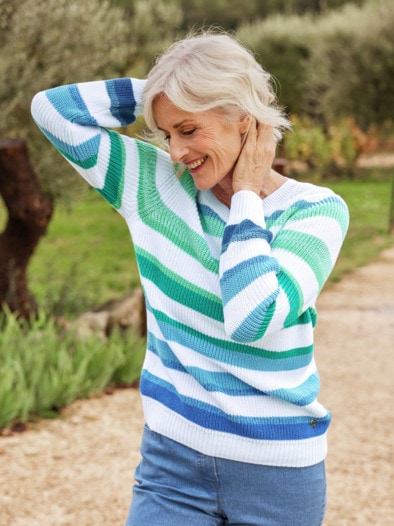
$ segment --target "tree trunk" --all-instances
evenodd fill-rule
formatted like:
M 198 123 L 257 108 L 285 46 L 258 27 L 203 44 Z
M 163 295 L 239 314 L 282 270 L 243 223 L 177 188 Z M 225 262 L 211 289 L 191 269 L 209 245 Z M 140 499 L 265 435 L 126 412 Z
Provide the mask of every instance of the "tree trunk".
M 5 229 L 0 235 L 0 307 L 8 306 L 11 311 L 28 320 L 37 314 L 37 305 L 35 300 L 28 289 L 26 272 L 29 261 L 41 237 L 45 232 L 53 212 L 53 203 L 42 191 L 30 164 L 27 147 L 23 139 L 1 139 L 0 144 L 0 192 L 8 212 L 8 219 Z

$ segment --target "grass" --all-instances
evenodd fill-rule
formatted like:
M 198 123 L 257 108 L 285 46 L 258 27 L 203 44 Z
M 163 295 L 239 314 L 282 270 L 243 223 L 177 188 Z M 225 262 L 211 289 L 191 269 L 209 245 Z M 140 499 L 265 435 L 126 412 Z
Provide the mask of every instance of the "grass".
M 330 277 L 330 282 L 338 281 L 347 273 L 376 259 L 380 252 L 394 244 L 394 237 L 388 231 L 390 202 L 392 179 L 391 170 L 380 170 L 382 171 L 369 170 L 364 173 L 369 177 L 356 180 L 346 180 L 326 184 L 343 197 L 349 207 L 350 217 L 349 229 L 336 265 Z
M 124 295 L 128 291 L 139 286 L 139 278 L 129 231 L 123 218 L 116 212 L 94 191 L 90 191 L 85 199 L 76 203 L 70 211 L 62 207 L 57 207 L 46 236 L 41 241 L 28 269 L 29 285 L 39 304 L 57 314 L 72 316 L 74 312 L 80 312 L 110 299 Z

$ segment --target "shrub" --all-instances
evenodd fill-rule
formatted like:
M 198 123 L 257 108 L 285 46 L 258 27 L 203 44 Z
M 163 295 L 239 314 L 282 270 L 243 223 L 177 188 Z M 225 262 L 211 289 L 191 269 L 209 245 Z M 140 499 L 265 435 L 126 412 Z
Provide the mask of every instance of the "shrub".
M 366 131 L 371 124 L 383 124 L 389 120 L 392 124 L 394 112 L 394 40 L 391 35 L 394 22 L 394 3 L 390 0 L 370 0 L 361 6 L 350 4 L 335 11 L 327 11 L 319 16 L 308 15 L 298 16 L 274 16 L 248 24 L 240 25 L 238 32 L 239 38 L 258 56 L 261 63 L 277 80 L 279 101 L 291 113 L 308 114 L 326 126 L 340 118 L 354 115 L 356 124 Z
M 311 45 L 317 37 L 317 32 L 314 22 L 315 18 L 309 15 L 301 16 L 292 16 L 276 15 L 263 20 L 241 25 L 238 30 L 238 37 L 251 51 L 255 53 L 262 66 L 273 76 L 276 84 L 279 101 L 289 112 L 300 113 L 304 103 L 304 85 L 306 81 L 306 67 L 311 51 Z
M 31 328 L 17 320 L 11 314 L 6 314 L 3 320 L 3 327 L 0 333 L 0 429 L 15 421 L 25 422 L 33 416 L 51 416 L 77 398 L 86 398 L 101 393 L 106 386 L 115 381 L 129 386 L 138 380 L 141 369 L 145 346 L 144 340 L 135 338 L 131 335 L 126 338 L 116 331 L 107 339 L 100 339 L 94 336 L 77 341 L 72 332 L 61 331 L 54 321 L 42 315 Z
M 284 141 L 284 154 L 288 160 L 305 162 L 310 168 L 318 168 L 323 177 L 327 175 L 340 174 L 353 175 L 360 155 L 375 150 L 377 143 L 374 132 L 368 134 L 362 131 L 356 124 L 354 118 L 343 118 L 324 129 L 309 118 L 292 116 L 292 130 L 286 134 Z
M 390 0 L 376 0 L 368 2 L 361 8 L 351 5 L 346 6 L 341 10 L 321 18 L 319 25 L 320 39 L 316 40 L 311 48 L 306 70 L 307 104 L 316 116 L 323 118 L 325 122 L 333 122 L 341 116 L 354 115 L 356 123 L 366 131 L 371 123 L 382 124 L 389 120 L 393 121 L 394 109 L 394 92 L 393 88 L 394 68 L 394 40 L 392 36 L 392 30 L 394 23 L 394 3 Z

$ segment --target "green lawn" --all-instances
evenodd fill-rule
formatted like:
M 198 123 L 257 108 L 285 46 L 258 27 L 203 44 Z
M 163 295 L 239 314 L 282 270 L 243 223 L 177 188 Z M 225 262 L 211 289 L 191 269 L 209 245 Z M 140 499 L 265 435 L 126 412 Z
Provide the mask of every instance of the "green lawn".
M 332 183 L 328 185 L 344 198 L 349 208 L 350 216 L 350 223 L 349 230 L 336 265 L 330 278 L 330 282 L 339 280 L 343 274 L 366 264 L 376 258 L 382 250 L 394 244 L 394 238 L 388 234 L 388 229 L 391 186 L 391 175 L 388 171 L 381 179 L 346 181 Z
M 80 311 L 112 298 L 120 296 L 140 284 L 129 231 L 123 218 L 116 212 L 94 191 L 90 191 L 82 202 L 77 202 L 70 212 L 61 206 L 57 207 L 46 236 L 42 239 L 29 267 L 29 283 L 32 291 L 41 305 L 57 305 L 56 310 L 70 313 L 74 310 Z

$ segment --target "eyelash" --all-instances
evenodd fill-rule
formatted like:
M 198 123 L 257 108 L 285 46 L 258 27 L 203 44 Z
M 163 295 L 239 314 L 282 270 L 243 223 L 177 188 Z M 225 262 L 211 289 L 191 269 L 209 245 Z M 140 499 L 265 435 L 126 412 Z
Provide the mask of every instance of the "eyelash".
M 183 131 L 182 134 L 188 136 L 192 135 L 196 130 L 195 127 L 194 129 L 187 131 Z M 164 138 L 164 140 L 168 142 L 170 140 L 171 136 L 169 135 L 165 135 Z

